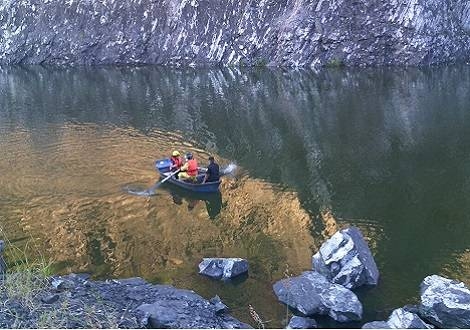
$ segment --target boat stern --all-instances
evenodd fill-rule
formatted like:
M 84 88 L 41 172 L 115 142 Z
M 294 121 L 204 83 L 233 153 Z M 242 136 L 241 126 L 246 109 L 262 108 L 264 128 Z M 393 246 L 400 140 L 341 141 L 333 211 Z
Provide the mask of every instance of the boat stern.
M 158 172 L 163 173 L 169 172 L 171 164 L 172 164 L 170 159 L 160 159 L 155 161 L 155 168 Z

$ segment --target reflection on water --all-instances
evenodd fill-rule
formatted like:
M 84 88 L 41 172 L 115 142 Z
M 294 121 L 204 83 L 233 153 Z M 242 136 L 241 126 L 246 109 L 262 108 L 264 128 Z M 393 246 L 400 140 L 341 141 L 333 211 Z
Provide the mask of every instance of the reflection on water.
M 186 192 L 182 189 L 178 189 L 177 187 L 168 187 L 170 194 L 175 205 L 186 205 L 188 210 L 189 211 L 193 210 L 199 202 L 204 203 L 208 215 L 210 219 L 215 219 L 221 211 L 222 207 L 222 196 L 221 192 L 204 194 L 198 193 L 190 193 Z
M 359 293 L 364 304 L 366 320 L 385 318 L 391 309 L 413 302 L 417 295 L 419 282 L 428 274 L 437 273 L 469 282 L 468 259 L 470 225 L 468 217 L 470 134 L 469 130 L 470 80 L 469 67 L 449 67 L 422 69 L 395 69 L 327 70 L 320 73 L 258 69 L 170 69 L 155 67 L 78 68 L 2 67 L 0 75 L 0 221 L 10 240 L 21 246 L 33 238 L 42 253 L 55 259 L 59 272 L 80 271 L 92 272 L 95 277 L 121 277 L 138 276 L 195 290 L 208 297 L 218 294 L 234 309 L 234 314 L 249 323 L 248 303 L 273 327 L 281 326 L 286 310 L 276 302 L 270 285 L 287 271 L 296 274 L 310 267 L 312 253 L 339 228 L 352 224 L 361 228 L 375 256 L 382 276 L 378 288 Z M 223 167 L 233 160 L 242 168 L 236 178 L 223 178 L 221 193 L 210 197 L 191 195 L 164 183 L 151 197 L 133 196 L 122 191 L 125 186 L 151 187 L 159 177 L 153 168 L 154 159 L 166 157 L 172 150 L 191 151 L 203 166 L 212 153 Z M 250 276 L 245 280 L 228 285 L 197 276 L 197 265 L 203 256 L 238 256 L 250 260 Z

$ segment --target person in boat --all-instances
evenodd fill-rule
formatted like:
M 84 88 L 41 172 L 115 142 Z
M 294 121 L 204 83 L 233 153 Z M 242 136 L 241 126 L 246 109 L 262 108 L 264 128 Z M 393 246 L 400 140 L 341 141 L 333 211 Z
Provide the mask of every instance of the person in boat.
M 181 168 L 183 164 L 183 160 L 181 159 L 179 151 L 176 150 L 172 152 L 172 155 L 170 159 L 171 160 L 170 171 L 172 172 L 176 170 Z
M 216 182 L 220 180 L 220 172 L 219 166 L 215 161 L 214 157 L 210 155 L 209 160 L 210 164 L 208 165 L 206 173 L 202 183 L 211 182 Z
M 193 183 L 197 182 L 198 166 L 197 160 L 193 157 L 192 153 L 188 153 L 187 152 L 186 157 L 187 162 L 180 168 L 179 179 L 181 180 L 185 180 L 195 182 Z

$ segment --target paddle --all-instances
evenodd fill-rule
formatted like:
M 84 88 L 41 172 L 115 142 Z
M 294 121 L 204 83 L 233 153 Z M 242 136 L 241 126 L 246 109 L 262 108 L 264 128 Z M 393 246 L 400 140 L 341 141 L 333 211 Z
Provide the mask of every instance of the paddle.
M 178 169 L 175 171 L 170 173 L 167 177 L 160 181 L 155 184 L 155 185 L 145 191 L 148 192 L 148 195 L 152 195 L 154 194 L 156 189 L 162 184 L 166 181 L 168 180 L 176 174 L 180 172 L 180 169 Z
M 177 171 L 172 172 L 166 177 L 163 180 L 159 181 L 151 187 L 143 191 L 137 191 L 129 189 L 126 189 L 128 193 L 139 196 L 150 196 L 155 195 L 155 192 L 158 187 L 179 172 L 180 172 L 180 169 L 176 170 Z

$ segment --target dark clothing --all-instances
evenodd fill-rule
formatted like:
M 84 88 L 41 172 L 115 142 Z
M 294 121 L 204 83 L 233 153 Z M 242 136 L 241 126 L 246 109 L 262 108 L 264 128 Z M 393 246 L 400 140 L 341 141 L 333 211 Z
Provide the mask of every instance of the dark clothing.
M 219 165 L 215 163 L 210 163 L 207 168 L 207 170 L 206 174 L 207 178 L 206 182 L 212 182 L 219 181 L 220 177 L 219 170 Z

